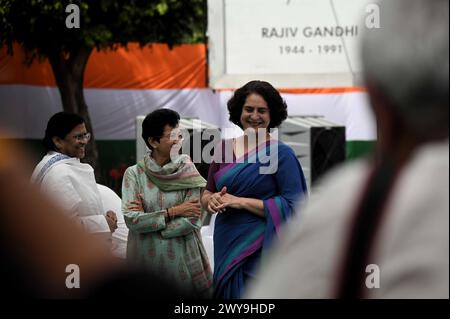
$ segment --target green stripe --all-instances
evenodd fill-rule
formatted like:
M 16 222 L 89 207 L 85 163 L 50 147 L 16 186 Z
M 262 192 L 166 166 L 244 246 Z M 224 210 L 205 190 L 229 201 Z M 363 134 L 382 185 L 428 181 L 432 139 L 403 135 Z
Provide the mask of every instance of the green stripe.
M 270 147 L 269 151 L 269 155 L 267 155 L 267 148 L 265 147 L 257 152 L 256 152 L 249 157 L 242 163 L 238 163 L 231 169 L 224 173 L 218 182 L 221 188 L 224 183 L 225 180 L 230 176 L 236 175 L 236 171 L 238 171 L 242 169 L 242 168 L 250 163 L 255 163 L 257 158 L 261 158 L 263 156 L 270 156 L 277 145 L 273 144 L 272 144 L 268 147 Z
M 363 157 L 369 154 L 373 151 L 376 141 L 347 141 L 346 144 L 346 159 L 349 160 L 353 160 L 358 158 Z
M 221 266 L 219 273 L 220 276 L 226 268 L 235 258 L 241 254 L 243 250 L 252 243 L 263 233 L 265 229 L 265 225 L 262 224 L 257 227 L 252 233 L 248 235 L 247 239 L 236 246 L 225 261 Z
M 284 205 L 282 203 L 280 196 L 276 196 L 275 199 L 275 203 L 278 208 L 278 209 L 280 212 L 281 216 L 280 217 L 282 222 L 286 217 L 285 214 Z
M 219 179 L 218 184 L 220 189 L 223 187 L 224 183 L 228 178 L 230 176 L 234 176 L 236 171 L 241 169 L 243 165 L 244 166 L 249 164 L 247 163 L 243 162 L 245 163 L 238 163 L 231 169 L 230 169 L 222 175 L 223 176 Z M 232 165 L 231 163 L 230 165 Z

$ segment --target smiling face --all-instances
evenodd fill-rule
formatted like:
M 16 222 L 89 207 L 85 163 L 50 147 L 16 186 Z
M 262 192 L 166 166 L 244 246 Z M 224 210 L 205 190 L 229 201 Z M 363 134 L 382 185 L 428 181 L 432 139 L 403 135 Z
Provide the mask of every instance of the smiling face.
M 178 153 L 181 145 L 182 140 L 182 136 L 178 125 L 174 128 L 169 125 L 165 125 L 163 133 L 161 137 L 159 137 L 159 141 L 154 138 L 149 138 L 149 143 L 153 146 L 153 151 L 160 156 L 165 157 L 169 157 L 171 153 Z
M 64 139 L 57 137 L 53 137 L 53 141 L 59 152 L 63 154 L 81 159 L 85 157 L 85 149 L 86 145 L 89 141 L 89 136 L 85 125 L 84 123 L 76 126 L 74 128 L 71 132 L 66 135 Z
M 254 129 L 256 131 L 259 129 L 267 129 L 270 123 L 270 110 L 266 102 L 263 97 L 257 94 L 253 93 L 248 95 L 243 106 L 241 115 L 240 120 L 243 130 L 250 128 Z

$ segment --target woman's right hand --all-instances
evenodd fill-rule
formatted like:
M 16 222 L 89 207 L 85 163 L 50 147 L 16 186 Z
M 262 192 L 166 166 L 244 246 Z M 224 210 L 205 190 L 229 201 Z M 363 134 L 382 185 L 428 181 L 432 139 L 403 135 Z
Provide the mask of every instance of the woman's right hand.
M 199 200 L 191 200 L 178 205 L 168 209 L 170 215 L 173 217 L 181 216 L 182 217 L 200 217 L 201 215 L 201 211 L 200 204 Z
M 112 211 L 108 211 L 105 216 L 107 222 L 110 229 L 111 234 L 112 233 L 118 228 L 117 223 L 117 218 L 116 214 Z

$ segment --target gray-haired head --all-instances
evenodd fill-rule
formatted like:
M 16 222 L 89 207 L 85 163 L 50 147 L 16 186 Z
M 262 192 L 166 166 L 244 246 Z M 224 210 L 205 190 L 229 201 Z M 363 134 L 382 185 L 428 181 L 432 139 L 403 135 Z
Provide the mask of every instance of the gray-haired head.
M 378 2 L 380 9 L 380 29 L 366 29 L 363 37 L 361 50 L 365 81 L 372 84 L 383 93 L 397 113 L 404 121 L 407 126 L 417 134 L 424 136 L 431 134 L 437 130 L 446 130 L 448 135 L 449 119 L 449 0 L 382 0 Z

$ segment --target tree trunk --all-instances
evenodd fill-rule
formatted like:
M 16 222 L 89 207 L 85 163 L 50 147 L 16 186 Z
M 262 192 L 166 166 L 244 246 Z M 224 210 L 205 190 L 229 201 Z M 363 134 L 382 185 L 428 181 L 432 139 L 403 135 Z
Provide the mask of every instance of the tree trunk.
M 84 72 L 90 55 L 93 49 L 85 47 L 79 47 L 68 55 L 64 55 L 61 51 L 54 51 L 49 54 L 49 61 L 52 67 L 61 97 L 64 111 L 78 114 L 84 118 L 87 129 L 91 134 L 91 139 L 86 148 L 86 158 L 82 161 L 93 165 L 98 182 L 100 177 L 100 166 L 98 160 L 98 152 L 92 127 L 87 105 L 85 101 L 83 88 Z

